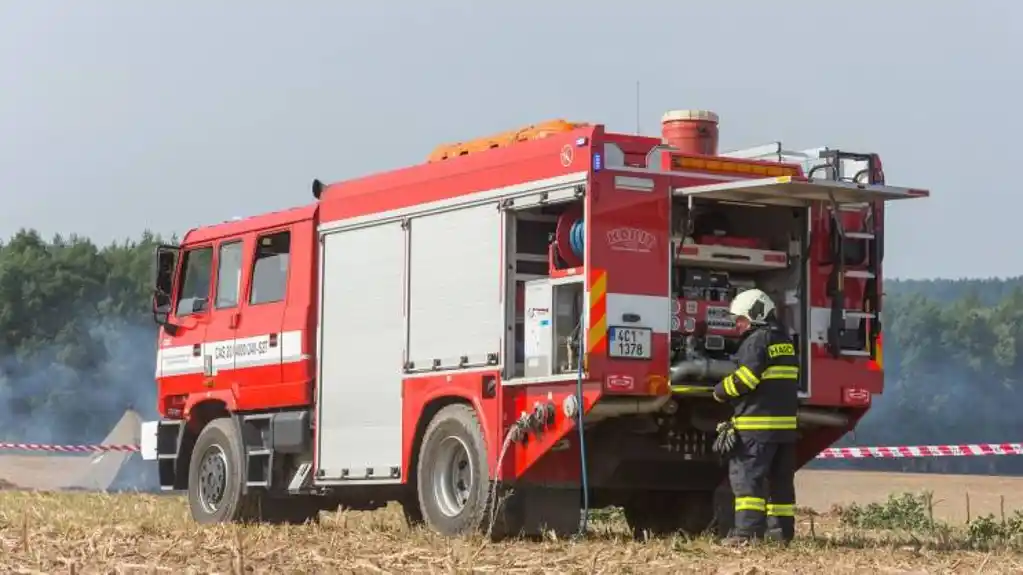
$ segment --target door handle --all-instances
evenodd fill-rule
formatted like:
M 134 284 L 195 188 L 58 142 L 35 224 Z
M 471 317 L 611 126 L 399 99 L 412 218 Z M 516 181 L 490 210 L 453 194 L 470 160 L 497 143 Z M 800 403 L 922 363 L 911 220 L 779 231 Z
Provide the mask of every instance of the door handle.
M 229 322 L 229 328 L 233 329 L 237 328 L 240 321 L 240 314 L 236 312 L 231 314 Z

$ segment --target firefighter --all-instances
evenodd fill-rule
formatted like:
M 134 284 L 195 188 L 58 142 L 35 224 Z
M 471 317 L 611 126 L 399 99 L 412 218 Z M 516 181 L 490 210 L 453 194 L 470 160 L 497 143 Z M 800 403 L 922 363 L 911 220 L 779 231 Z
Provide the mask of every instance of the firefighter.
M 796 452 L 795 448 L 799 361 L 792 341 L 778 320 L 773 301 L 760 289 L 751 289 L 738 294 L 731 303 L 730 310 L 743 334 L 743 340 L 736 354 L 737 369 L 717 383 L 712 394 L 716 401 L 733 405 L 733 417 L 719 425 L 715 449 L 729 460 L 729 479 L 735 498 L 735 525 L 723 543 L 733 545 L 764 538 L 789 543 L 794 536 L 794 521 Z

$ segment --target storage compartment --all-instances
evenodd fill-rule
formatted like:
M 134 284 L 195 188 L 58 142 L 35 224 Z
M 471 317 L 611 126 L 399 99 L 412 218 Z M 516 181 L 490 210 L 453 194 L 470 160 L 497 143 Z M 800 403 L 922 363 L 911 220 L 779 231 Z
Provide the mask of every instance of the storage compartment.
M 529 281 L 525 283 L 524 358 L 524 377 L 541 377 L 574 372 L 578 367 L 577 361 L 583 303 L 583 287 L 581 277 L 567 278 L 548 278 Z
M 408 241 L 408 349 L 405 367 L 406 373 L 427 372 L 442 369 L 460 369 L 496 365 L 500 354 L 503 318 L 494 301 L 502 286 L 501 262 L 501 213 L 494 203 L 414 216 L 406 221 Z M 459 265 L 444 265 L 455 261 Z
M 573 373 L 578 369 L 577 345 L 580 337 L 583 305 L 583 276 L 581 267 L 568 273 L 558 269 L 552 278 L 550 261 L 552 248 L 559 226 L 571 226 L 572 214 L 581 213 L 581 201 L 506 210 L 505 230 L 509 279 L 506 311 L 508 319 L 506 355 L 514 360 L 507 362 L 508 378 L 537 378 Z
M 672 284 L 673 309 L 671 347 L 674 385 L 711 385 L 732 368 L 731 360 L 742 339 L 728 305 L 736 295 L 747 289 L 758 288 L 766 292 L 776 304 L 778 318 L 789 331 L 799 348 L 804 348 L 803 335 L 807 332 L 805 307 L 807 278 L 805 257 L 808 221 L 807 208 L 749 204 L 695 199 L 691 202 L 683 199 L 673 203 L 673 228 L 674 254 Z

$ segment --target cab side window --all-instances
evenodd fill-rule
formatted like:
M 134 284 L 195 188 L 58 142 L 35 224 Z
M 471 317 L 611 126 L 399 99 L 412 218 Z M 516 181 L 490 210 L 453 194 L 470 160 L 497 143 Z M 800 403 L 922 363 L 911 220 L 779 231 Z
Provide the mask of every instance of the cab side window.
M 257 239 L 256 250 L 253 267 L 250 298 L 249 303 L 253 305 L 283 301 L 286 293 L 290 250 L 290 232 L 285 231 L 261 236 Z
M 240 297 L 243 248 L 243 243 L 241 239 L 220 245 L 219 251 L 215 308 L 220 309 L 236 307 L 239 303 Z
M 212 276 L 213 247 L 203 247 L 184 251 L 181 269 L 180 287 L 175 312 L 177 316 L 182 316 L 205 311 L 208 307 Z

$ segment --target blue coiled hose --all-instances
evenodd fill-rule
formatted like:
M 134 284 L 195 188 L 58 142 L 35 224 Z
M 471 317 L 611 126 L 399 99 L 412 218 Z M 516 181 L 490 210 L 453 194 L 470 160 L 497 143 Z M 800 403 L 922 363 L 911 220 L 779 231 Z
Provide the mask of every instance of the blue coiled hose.
M 585 228 L 583 220 L 579 219 L 574 222 L 570 228 L 569 237 L 571 247 L 574 255 L 581 259 L 584 253 L 584 248 Z

